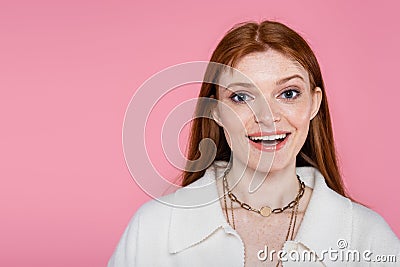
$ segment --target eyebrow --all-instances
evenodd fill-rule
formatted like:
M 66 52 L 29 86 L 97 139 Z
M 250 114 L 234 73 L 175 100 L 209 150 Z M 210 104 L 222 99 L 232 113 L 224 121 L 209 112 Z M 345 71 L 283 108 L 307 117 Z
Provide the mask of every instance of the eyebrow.
M 251 83 L 239 82 L 235 82 L 230 84 L 225 88 L 229 88 L 237 86 L 248 88 L 253 88 L 257 87 L 255 85 Z M 281 85 L 287 82 L 292 79 L 298 78 L 305 82 L 304 78 L 301 76 L 297 74 L 294 74 L 294 75 L 284 78 L 276 82 L 276 85 Z
M 236 82 L 232 83 L 225 87 L 228 88 L 229 88 L 237 86 L 248 88 L 253 88 L 257 87 L 255 85 L 251 83 L 239 82 Z
M 294 74 L 294 75 L 284 78 L 276 82 L 276 85 L 281 85 L 292 79 L 297 78 L 301 79 L 304 83 L 305 82 L 304 78 L 301 76 L 297 74 Z

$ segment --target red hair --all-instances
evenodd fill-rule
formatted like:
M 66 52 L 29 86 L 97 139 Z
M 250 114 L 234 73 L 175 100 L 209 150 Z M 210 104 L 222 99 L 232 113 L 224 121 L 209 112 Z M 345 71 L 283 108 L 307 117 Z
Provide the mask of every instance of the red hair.
M 259 23 L 250 22 L 240 24 L 231 29 L 220 41 L 212 55 L 210 61 L 230 66 L 234 68 L 239 60 L 250 53 L 267 51 L 269 49 L 273 49 L 298 62 L 308 71 L 312 90 L 316 87 L 322 88 L 322 99 L 319 111 L 311 121 L 308 136 L 296 159 L 296 166 L 311 166 L 317 168 L 325 178 L 327 185 L 332 189 L 343 196 L 347 196 L 339 170 L 333 136 L 330 114 L 321 72 L 318 62 L 313 52 L 305 40 L 293 30 L 279 22 L 265 21 Z M 196 108 L 195 117 L 192 124 L 188 148 L 188 162 L 185 170 L 202 170 L 193 172 L 183 171 L 182 187 L 188 185 L 205 175 L 205 166 L 198 168 L 204 163 L 197 161 L 200 157 L 199 145 L 201 140 L 209 137 L 215 144 L 217 149 L 215 159 L 229 162 L 231 153 L 222 128 L 212 120 L 206 117 L 211 114 L 211 105 L 205 105 L 199 101 Z M 213 98 L 217 97 L 217 85 L 207 82 L 203 82 L 198 97 Z M 212 68 L 212 63 L 205 75 L 219 75 Z M 212 151 L 208 148 L 201 152 L 211 156 Z

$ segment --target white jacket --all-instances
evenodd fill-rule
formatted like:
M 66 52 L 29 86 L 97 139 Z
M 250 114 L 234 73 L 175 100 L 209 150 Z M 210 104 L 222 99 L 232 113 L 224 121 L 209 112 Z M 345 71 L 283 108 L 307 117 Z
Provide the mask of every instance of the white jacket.
M 221 178 L 224 162 L 217 162 L 208 169 L 203 177 L 186 187 L 181 188 L 174 193 L 146 203 L 139 208 L 131 220 L 113 254 L 108 263 L 108 267 L 149 266 L 244 266 L 244 244 L 237 232 L 227 223 L 219 201 L 215 178 Z M 400 266 L 400 241 L 382 217 L 373 211 L 361 205 L 354 203 L 331 190 L 326 184 L 324 178 L 317 169 L 310 167 L 299 167 L 295 170 L 308 187 L 314 188 L 302 222 L 294 240 L 285 242 L 283 249 L 283 266 Z M 316 257 L 313 262 L 305 262 L 310 255 L 303 251 L 315 252 Z M 193 208 L 175 207 L 163 203 L 172 203 L 179 206 L 189 206 Z M 193 205 L 208 203 L 194 209 Z M 303 255 L 306 259 L 295 260 Z

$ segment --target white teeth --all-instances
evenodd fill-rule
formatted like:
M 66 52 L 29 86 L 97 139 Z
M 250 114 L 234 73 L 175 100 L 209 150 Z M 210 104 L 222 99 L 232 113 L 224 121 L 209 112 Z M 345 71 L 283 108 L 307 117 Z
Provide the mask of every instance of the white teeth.
M 279 135 L 271 135 L 267 136 L 251 137 L 249 135 L 249 139 L 251 139 L 253 141 L 266 141 L 270 140 L 283 139 L 285 138 L 287 134 L 281 134 Z

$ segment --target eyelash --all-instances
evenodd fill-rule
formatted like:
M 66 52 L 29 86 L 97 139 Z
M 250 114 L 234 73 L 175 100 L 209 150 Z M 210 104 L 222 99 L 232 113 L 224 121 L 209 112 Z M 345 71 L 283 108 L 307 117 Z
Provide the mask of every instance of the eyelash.
M 301 94 L 302 93 L 298 90 L 294 89 L 290 89 L 286 90 L 279 95 L 280 96 L 281 96 L 288 92 L 294 92 L 297 94 L 294 97 L 290 98 L 282 98 L 286 101 L 290 101 L 298 98 Z
M 243 99 L 248 97 L 252 99 L 255 99 L 249 95 L 245 93 L 232 93 L 232 94 L 230 97 L 230 98 L 234 103 L 239 104 L 247 102 L 249 100 L 244 100 Z M 295 94 L 296 95 L 290 98 L 282 97 L 285 101 L 290 101 L 298 98 L 301 94 L 302 93 L 298 90 L 294 89 L 288 89 L 281 93 L 279 96 L 283 96 L 285 93 L 290 92 L 294 92 Z M 235 100 L 236 97 L 240 97 L 242 100 Z
M 231 94 L 230 98 L 232 101 L 233 102 L 237 104 L 241 104 L 246 102 L 249 100 L 243 100 L 237 101 L 239 100 L 234 100 L 235 97 L 240 97 L 242 100 L 244 95 L 244 97 L 249 97 L 251 99 L 255 99 L 249 95 L 245 93 L 232 93 L 232 96 Z

